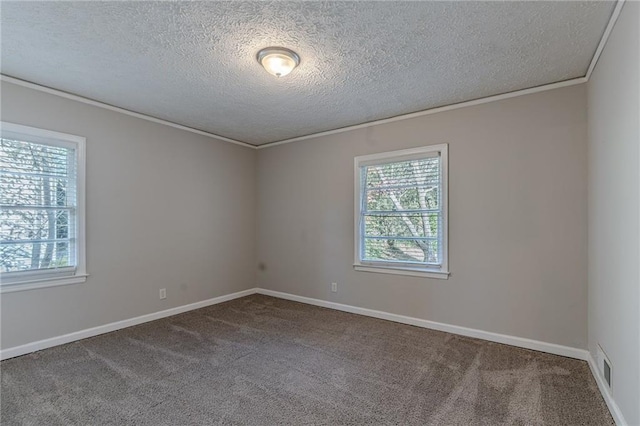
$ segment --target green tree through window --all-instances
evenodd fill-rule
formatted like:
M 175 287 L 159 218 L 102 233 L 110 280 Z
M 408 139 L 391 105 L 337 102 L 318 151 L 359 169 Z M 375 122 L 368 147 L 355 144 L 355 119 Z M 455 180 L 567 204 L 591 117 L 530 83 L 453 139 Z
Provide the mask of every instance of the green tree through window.
M 404 150 L 356 157 L 356 220 L 355 263 L 356 269 L 371 271 L 372 267 L 410 270 L 410 274 L 421 273 L 437 273 L 436 278 L 447 277 L 447 241 L 446 192 L 447 144 Z

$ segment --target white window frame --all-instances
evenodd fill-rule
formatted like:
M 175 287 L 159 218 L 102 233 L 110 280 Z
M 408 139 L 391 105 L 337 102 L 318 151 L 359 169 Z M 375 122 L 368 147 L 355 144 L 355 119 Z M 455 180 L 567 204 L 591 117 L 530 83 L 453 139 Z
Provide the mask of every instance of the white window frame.
M 354 164 L 354 269 L 358 271 L 412 276 L 441 279 L 447 279 L 450 273 L 448 267 L 448 143 L 429 146 L 355 157 Z M 364 239 L 362 233 L 362 189 L 361 185 L 362 179 L 361 172 L 363 167 L 432 157 L 436 154 L 440 156 L 441 160 L 440 170 L 442 191 L 441 195 L 442 231 L 442 260 L 440 266 L 421 266 L 390 264 L 386 262 L 363 260 L 362 256 Z
M 88 275 L 86 271 L 85 206 L 85 200 L 86 138 L 79 136 L 17 124 L 5 122 L 0 122 L 0 131 L 3 138 L 12 138 L 29 142 L 54 146 L 71 147 L 75 149 L 77 165 L 76 176 L 76 241 L 75 248 L 76 266 L 49 270 L 16 271 L 0 273 L 0 293 L 29 290 L 48 287 L 80 283 L 85 282 Z

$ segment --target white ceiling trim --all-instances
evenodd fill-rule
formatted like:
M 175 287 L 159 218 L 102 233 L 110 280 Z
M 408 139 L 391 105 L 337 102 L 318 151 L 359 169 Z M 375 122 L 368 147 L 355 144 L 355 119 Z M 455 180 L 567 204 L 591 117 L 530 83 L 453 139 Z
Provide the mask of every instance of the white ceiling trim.
M 359 129 L 443 112 L 512 98 L 574 85 L 586 83 L 588 79 L 583 77 L 497 95 L 477 99 L 416 112 L 331 130 L 265 144 L 257 146 L 178 124 L 97 101 L 16 78 L 0 74 L 0 80 L 46 93 L 128 115 L 138 118 L 172 127 L 211 138 L 230 143 L 253 149 L 262 149 L 280 145 Z
M 21 86 L 106 109 L 149 121 L 165 125 L 193 133 L 252 149 L 261 149 L 349 131 L 423 116 L 487 103 L 584 83 L 588 82 L 617 20 L 625 0 L 618 0 L 590 64 L 585 76 L 578 78 L 482 98 L 450 105 L 439 107 L 355 125 L 264 144 L 258 146 L 175 123 L 101 102 L 66 92 L 12 77 L 0 74 L 0 80 Z
M 593 57 L 587 72 L 585 76 L 588 81 L 605 46 L 608 39 L 618 18 L 622 8 L 626 0 L 618 0 L 599 44 Z
M 149 121 L 165 125 L 182 130 L 234 144 L 249 148 L 255 149 L 257 147 L 247 143 L 200 130 L 175 123 L 108 104 L 104 103 L 80 96 L 16 78 L 0 74 L 0 80 L 14 84 L 72 100 L 124 114 Z
M 588 81 L 585 77 L 578 78 L 516 91 L 506 93 L 477 99 L 416 112 L 383 119 L 360 124 L 312 134 L 275 142 L 265 144 L 257 146 L 257 149 L 261 149 L 324 136 L 350 131 L 382 124 L 405 120 L 452 110 L 483 104 L 526 95 L 585 83 Z

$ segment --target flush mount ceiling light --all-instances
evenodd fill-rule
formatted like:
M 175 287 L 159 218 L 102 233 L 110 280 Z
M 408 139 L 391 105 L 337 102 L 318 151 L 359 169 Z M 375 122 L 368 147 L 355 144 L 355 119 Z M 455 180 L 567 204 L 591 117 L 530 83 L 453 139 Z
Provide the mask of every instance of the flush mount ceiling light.
M 267 72 L 277 77 L 283 77 L 290 73 L 300 62 L 299 56 L 294 52 L 292 50 L 280 47 L 270 47 L 262 49 L 258 52 L 257 57 L 258 62 L 264 67 Z

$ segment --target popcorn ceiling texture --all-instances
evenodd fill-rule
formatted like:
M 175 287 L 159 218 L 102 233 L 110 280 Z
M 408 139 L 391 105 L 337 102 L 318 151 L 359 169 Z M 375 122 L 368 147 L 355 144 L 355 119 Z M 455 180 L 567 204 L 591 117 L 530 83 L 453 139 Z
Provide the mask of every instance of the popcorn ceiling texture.
M 584 76 L 612 11 L 612 2 L 1 2 L 1 73 L 234 139 L 257 145 L 502 93 Z M 301 56 L 301 65 L 286 77 L 278 80 L 263 70 L 255 59 L 258 49 L 273 45 L 291 48 Z

